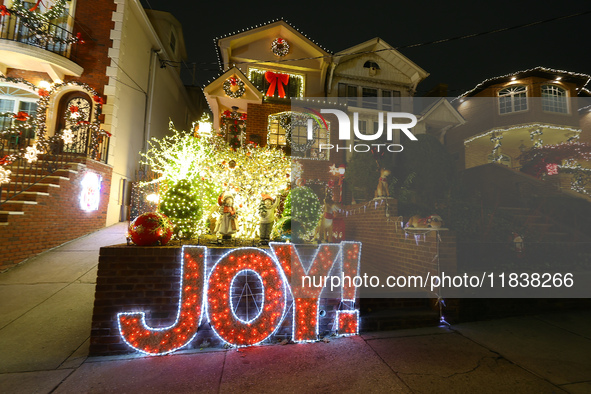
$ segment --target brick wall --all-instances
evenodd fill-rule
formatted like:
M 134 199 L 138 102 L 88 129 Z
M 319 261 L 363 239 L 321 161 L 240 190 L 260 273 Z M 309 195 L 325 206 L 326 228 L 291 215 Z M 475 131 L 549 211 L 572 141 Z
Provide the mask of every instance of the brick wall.
M 49 249 L 104 227 L 106 222 L 107 208 L 111 186 L 111 178 L 112 168 L 107 165 L 89 159 L 85 161 L 87 168 L 69 176 L 69 180 L 59 179 L 59 188 L 49 188 L 49 196 L 37 196 L 37 205 L 28 205 L 23 206 L 24 215 L 10 215 L 8 225 L 0 227 L 0 269 L 9 268 L 26 259 Z M 102 178 L 101 198 L 98 211 L 85 212 L 80 208 L 79 199 L 81 188 L 80 182 L 86 171 L 91 171 L 101 174 Z
M 115 245 L 101 248 L 100 253 L 90 343 L 90 356 L 99 356 L 132 353 L 136 352 L 121 339 L 116 319 L 118 312 L 142 311 L 146 313 L 146 323 L 152 327 L 167 327 L 175 322 L 178 307 L 181 259 L 179 246 L 149 247 Z M 197 335 L 185 349 L 199 349 L 206 341 L 212 346 L 221 346 L 221 341 L 212 330 L 206 316 L 203 316 Z M 321 337 L 328 334 L 333 328 L 332 323 L 341 300 L 331 299 L 321 299 L 320 310 L 327 313 L 319 320 L 319 333 Z M 270 341 L 278 341 L 291 338 L 292 312 L 289 308 L 290 300 L 288 300 L 288 308 L 283 322 Z M 209 248 L 207 268 L 208 272 L 222 255 L 228 252 L 229 248 Z
M 346 206 L 345 210 L 351 212 L 345 217 L 346 239 L 362 242 L 361 264 L 362 270 L 377 275 L 396 275 L 416 275 L 437 274 L 438 268 L 435 257 L 439 250 L 439 269 L 450 274 L 456 272 L 456 245 L 455 234 L 451 231 L 432 231 L 416 239 L 412 232 L 405 232 L 401 227 L 401 219 L 397 213 L 397 202 L 393 199 L 382 199 L 371 201 L 364 205 Z M 442 241 L 436 240 L 438 233 Z M 385 217 L 387 209 L 390 217 Z M 422 233 L 425 231 L 416 231 Z
M 291 110 L 291 104 L 270 103 L 256 104 L 249 103 L 247 107 L 247 125 L 246 129 L 247 139 L 248 141 L 251 135 L 259 136 L 262 146 L 266 146 L 267 140 L 267 132 L 268 116 L 273 114 Z
M 104 87 L 108 83 L 109 79 L 106 75 L 106 67 L 110 65 L 110 59 L 107 52 L 112 45 L 112 41 L 110 37 L 111 31 L 114 27 L 114 23 L 112 20 L 112 14 L 116 9 L 116 5 L 113 0 L 95 0 L 93 1 L 79 1 L 76 6 L 75 23 L 73 31 L 74 34 L 80 32 L 86 43 L 77 45 L 75 56 L 71 59 L 85 69 L 81 77 L 66 77 L 66 80 L 76 80 L 87 84 L 93 88 L 102 96 Z

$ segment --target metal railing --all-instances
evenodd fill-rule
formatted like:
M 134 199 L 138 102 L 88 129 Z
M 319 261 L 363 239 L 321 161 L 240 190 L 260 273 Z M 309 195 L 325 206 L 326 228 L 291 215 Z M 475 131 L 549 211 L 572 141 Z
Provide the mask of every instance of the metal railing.
M 96 140 L 93 140 L 93 129 L 87 125 L 78 125 L 71 128 L 73 135 L 72 142 L 68 144 L 61 142 L 61 149 L 69 153 L 85 156 L 94 160 L 102 162 L 106 164 L 108 159 L 109 139 L 108 135 L 100 135 L 96 137 Z
M 3 167 L 10 171 L 10 182 L 6 183 L 0 184 L 0 211 L 2 205 L 33 186 L 54 173 L 60 168 L 64 168 L 70 160 L 67 153 L 60 149 L 59 143 L 54 142 L 47 145 L 38 156 L 37 160 L 29 163 L 26 159 L 22 158 L 17 159 L 9 165 Z M 15 148 L 19 146 L 14 144 L 13 136 L 8 137 L 4 134 L 0 140 L 0 158 L 4 158 L 7 154 L 15 153 Z
M 0 16 L 0 39 L 15 41 L 37 47 L 57 54 L 68 58 L 75 57 L 75 51 L 76 45 L 64 42 L 74 38 L 73 34 L 65 28 L 51 23 L 46 23 L 39 29 L 32 29 L 28 27 L 22 22 L 20 17 L 13 15 Z
M 92 136 L 93 130 L 87 124 L 72 128 L 73 137 L 71 144 L 65 144 L 62 139 L 51 139 L 43 144 L 37 144 L 37 149 L 41 151 L 36 160 L 29 163 L 25 158 L 19 157 L 14 161 L 2 168 L 10 171 L 10 182 L 0 184 L 0 206 L 38 183 L 58 170 L 66 168 L 69 163 L 76 162 L 76 158 L 88 158 L 107 163 L 109 142 L 109 137 L 105 135 L 93 140 Z M 0 127 L 0 160 L 16 154 L 21 150 L 35 144 L 35 131 L 30 129 L 20 132 L 8 129 L 10 125 L 6 118 L 10 115 L 4 115 L 0 120 L 0 126 L 4 124 L 5 128 Z

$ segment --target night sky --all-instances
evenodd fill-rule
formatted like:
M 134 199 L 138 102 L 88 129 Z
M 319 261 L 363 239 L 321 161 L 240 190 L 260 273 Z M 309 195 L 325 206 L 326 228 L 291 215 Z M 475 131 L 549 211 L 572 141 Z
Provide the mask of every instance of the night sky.
M 561 1 L 476 1 L 420 1 L 410 2 L 390 1 L 382 3 L 375 1 L 356 2 L 354 7 L 335 2 L 309 1 L 287 2 L 245 2 L 230 6 L 231 2 L 174 0 L 141 0 L 145 7 L 172 13 L 182 23 L 188 55 L 188 63 L 198 63 L 195 84 L 201 86 L 219 74 L 213 38 L 282 17 L 302 32 L 332 52 L 337 52 L 376 37 L 380 37 L 395 48 L 520 25 L 583 12 L 591 10 L 591 2 L 587 0 Z M 400 48 L 400 52 L 431 74 L 419 85 L 417 95 L 422 95 L 439 83 L 449 84 L 449 96 L 456 96 L 473 87 L 484 79 L 538 66 L 591 74 L 591 51 L 589 44 L 591 29 L 591 12 L 584 15 L 476 37 L 411 48 Z M 185 83 L 191 84 L 190 72 L 183 70 Z

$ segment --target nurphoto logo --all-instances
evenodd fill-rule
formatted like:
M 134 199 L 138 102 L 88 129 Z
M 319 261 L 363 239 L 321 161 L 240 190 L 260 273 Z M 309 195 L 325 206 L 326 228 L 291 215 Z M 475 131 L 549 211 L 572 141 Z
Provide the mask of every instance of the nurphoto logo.
M 389 143 L 362 144 L 357 143 L 341 146 L 328 143 L 321 143 L 319 146 L 319 151 L 335 149 L 337 151 L 346 150 L 350 152 L 367 152 L 373 149 L 377 151 L 400 152 L 403 150 L 403 146 L 397 143 L 393 143 L 394 137 L 394 130 L 399 130 L 405 134 L 410 140 L 417 141 L 417 137 L 409 130 L 417 124 L 417 119 L 415 115 L 405 112 L 379 112 L 377 122 L 377 130 L 374 130 L 374 134 L 367 134 L 360 131 L 359 122 L 359 112 L 353 112 L 353 126 L 351 134 L 351 122 L 349 116 L 346 112 L 335 109 L 321 109 L 319 114 L 332 114 L 337 117 L 339 128 L 339 140 L 343 141 L 351 139 L 353 133 L 355 139 L 363 141 L 375 141 L 381 138 L 385 131 L 386 139 Z M 307 136 L 308 140 L 314 139 L 313 119 L 308 119 L 307 124 Z M 399 123 L 407 119 L 410 122 Z

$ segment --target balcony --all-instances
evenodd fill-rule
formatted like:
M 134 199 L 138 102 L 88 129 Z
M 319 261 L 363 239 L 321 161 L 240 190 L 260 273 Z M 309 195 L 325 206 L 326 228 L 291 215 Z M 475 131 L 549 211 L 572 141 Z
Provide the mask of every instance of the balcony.
M 63 27 L 50 23 L 44 24 L 42 30 L 43 34 L 33 30 L 23 24 L 20 18 L 14 15 L 0 16 L 0 71 L 6 74 L 6 69 L 11 68 L 48 73 L 54 81 L 62 81 L 65 75 L 80 76 L 84 69 L 70 59 L 75 58 L 76 45 L 60 42 L 73 38 L 72 33 Z M 46 39 L 47 36 L 56 37 L 57 40 Z

